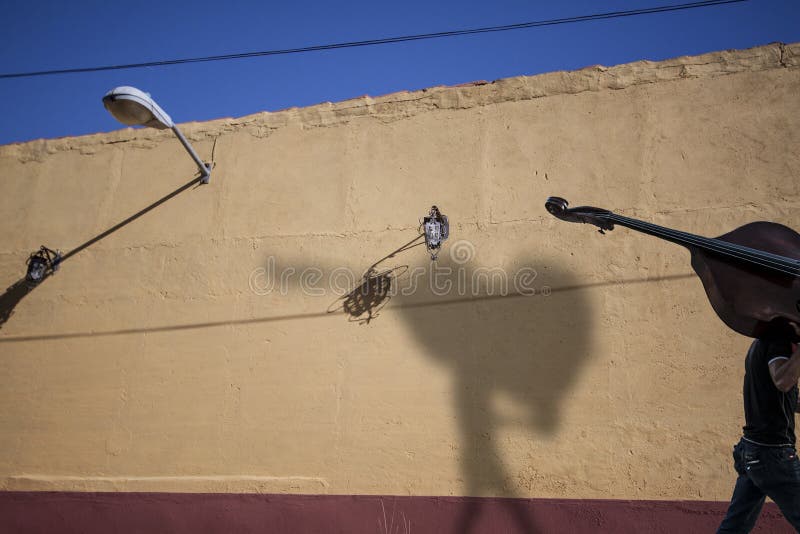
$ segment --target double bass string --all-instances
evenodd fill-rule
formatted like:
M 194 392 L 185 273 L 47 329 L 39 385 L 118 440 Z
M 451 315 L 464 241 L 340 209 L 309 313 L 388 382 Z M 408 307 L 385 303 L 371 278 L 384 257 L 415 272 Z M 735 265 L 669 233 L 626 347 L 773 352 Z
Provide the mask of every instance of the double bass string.
M 797 262 L 789 258 L 726 242 L 717 239 L 707 238 L 665 228 L 652 224 L 611 214 L 610 218 L 623 225 L 670 240 L 680 244 L 689 244 L 732 257 L 796 276 L 800 274 L 797 267 Z
M 738 245 L 728 243 L 720 240 L 712 239 L 672 230 L 648 223 L 610 214 L 608 218 L 626 226 L 670 240 L 679 244 L 687 244 L 700 247 L 711 251 L 795 276 L 799 275 L 797 263 L 788 258 Z
M 601 216 L 625 226 L 668 239 L 679 244 L 687 244 L 707 249 L 711 251 L 794 276 L 800 276 L 800 270 L 796 260 L 778 255 L 722 241 L 717 239 L 707 238 L 658 226 L 653 224 L 609 213 Z

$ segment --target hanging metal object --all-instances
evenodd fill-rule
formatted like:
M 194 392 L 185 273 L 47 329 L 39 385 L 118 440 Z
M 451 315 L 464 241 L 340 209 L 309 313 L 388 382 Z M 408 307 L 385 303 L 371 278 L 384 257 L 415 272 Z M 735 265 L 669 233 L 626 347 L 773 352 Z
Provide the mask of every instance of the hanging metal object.
M 431 260 L 436 260 L 439 252 L 443 243 L 449 236 L 449 224 L 447 216 L 442 214 L 435 204 L 431 208 L 428 216 L 424 217 L 422 225 L 424 232 L 426 249 L 431 256 Z
M 29 287 L 37 286 L 45 277 L 58 269 L 62 256 L 60 252 L 52 250 L 42 245 L 39 250 L 31 254 L 27 261 L 27 266 L 26 281 Z

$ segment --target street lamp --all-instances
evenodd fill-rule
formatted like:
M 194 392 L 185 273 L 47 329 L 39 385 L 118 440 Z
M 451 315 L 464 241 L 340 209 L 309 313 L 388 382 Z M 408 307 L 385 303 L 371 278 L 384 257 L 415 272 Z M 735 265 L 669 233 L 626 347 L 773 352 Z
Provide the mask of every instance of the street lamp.
M 103 98 L 103 103 L 105 107 L 117 120 L 129 126 L 138 125 L 160 129 L 171 129 L 176 135 L 198 166 L 201 173 L 201 183 L 207 184 L 210 180 L 211 168 L 201 160 L 188 141 L 179 130 L 168 114 L 156 104 L 149 94 L 131 86 L 122 86 L 111 90 Z

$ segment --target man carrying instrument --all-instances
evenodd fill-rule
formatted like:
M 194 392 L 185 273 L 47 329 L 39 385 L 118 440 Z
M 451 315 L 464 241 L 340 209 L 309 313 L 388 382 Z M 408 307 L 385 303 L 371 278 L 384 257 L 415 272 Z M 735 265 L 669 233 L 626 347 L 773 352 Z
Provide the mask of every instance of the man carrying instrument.
M 790 327 L 775 327 L 766 335 L 753 342 L 746 357 L 743 393 L 746 424 L 743 428 L 743 436 L 733 450 L 734 466 L 738 476 L 729 508 L 717 533 L 746 533 L 753 529 L 767 495 L 778 505 L 786 519 L 800 532 L 800 466 L 795 447 L 795 423 L 794 414 L 798 409 L 798 380 L 800 376 L 800 350 L 795 342 L 800 335 L 800 326 L 790 322 Z

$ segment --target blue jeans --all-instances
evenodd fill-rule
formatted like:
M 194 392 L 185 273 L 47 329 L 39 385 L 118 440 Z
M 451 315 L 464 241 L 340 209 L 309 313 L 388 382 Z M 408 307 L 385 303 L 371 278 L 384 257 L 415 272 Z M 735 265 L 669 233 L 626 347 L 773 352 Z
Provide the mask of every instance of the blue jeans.
M 734 466 L 738 476 L 729 508 L 726 515 L 717 532 L 722 533 L 749 533 L 754 526 L 767 496 L 771 498 L 778 506 L 786 519 L 800 532 L 800 461 L 793 446 L 779 447 L 771 447 L 761 446 L 742 440 L 733 449 Z

